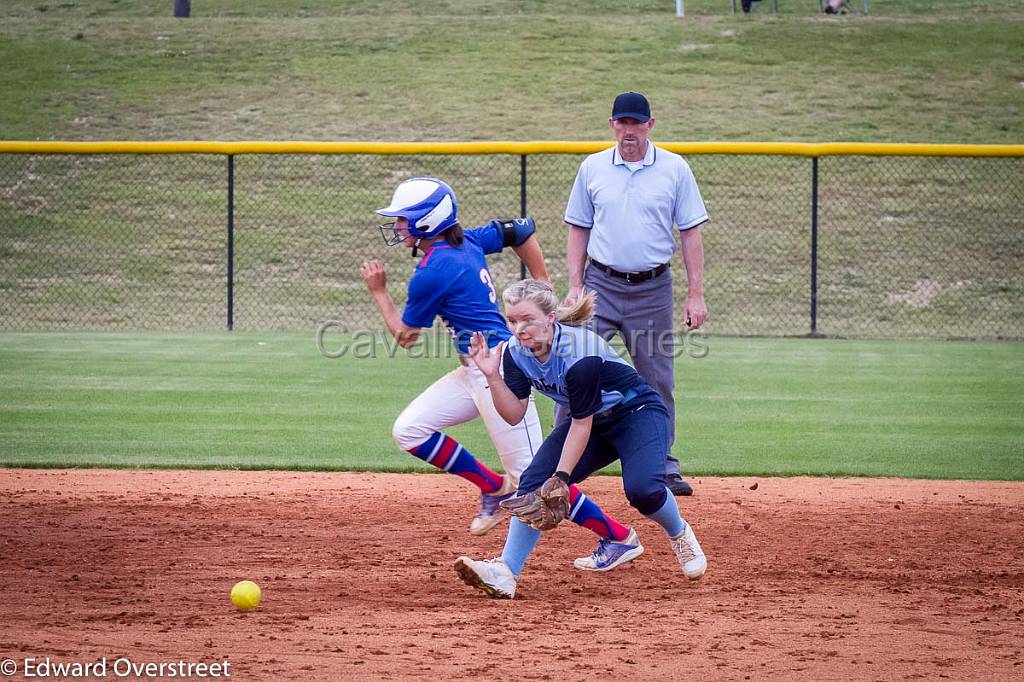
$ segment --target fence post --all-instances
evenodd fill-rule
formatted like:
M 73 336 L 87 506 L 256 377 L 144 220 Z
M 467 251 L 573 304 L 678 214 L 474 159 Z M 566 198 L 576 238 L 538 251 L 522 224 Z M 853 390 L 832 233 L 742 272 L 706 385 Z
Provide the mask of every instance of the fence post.
M 810 336 L 817 336 L 817 277 L 818 255 L 818 200 L 819 158 L 815 156 L 812 160 L 812 211 L 811 234 L 811 249 L 810 300 Z
M 233 281 L 234 259 L 234 155 L 228 155 L 227 178 L 228 195 L 227 202 L 227 331 L 233 331 Z
M 527 217 L 527 154 L 521 155 L 520 172 L 520 217 Z M 520 280 L 525 279 L 527 274 L 525 264 L 520 260 Z

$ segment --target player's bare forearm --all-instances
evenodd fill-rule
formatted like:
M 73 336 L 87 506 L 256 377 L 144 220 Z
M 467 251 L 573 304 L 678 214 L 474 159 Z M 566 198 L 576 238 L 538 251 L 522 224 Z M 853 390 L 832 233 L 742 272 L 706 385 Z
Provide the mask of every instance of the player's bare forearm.
M 590 236 L 590 230 L 570 224 L 567 242 L 567 265 L 570 291 L 574 289 L 581 293 L 584 283 L 584 275 L 586 263 L 587 250 Z
M 496 411 L 508 424 L 513 425 L 519 424 L 523 420 L 528 408 L 529 399 L 519 399 L 508 387 L 500 375 L 487 376 L 488 385 Z
M 573 418 L 563 446 L 561 455 L 558 463 L 557 470 L 571 474 L 578 463 L 590 439 L 593 417 L 589 416 L 582 419 Z
M 469 349 L 469 355 L 472 361 L 484 376 L 497 412 L 509 425 L 515 425 L 521 422 L 524 417 L 528 407 L 529 398 L 523 399 L 518 398 L 505 383 L 501 371 L 504 344 L 500 344 L 494 349 L 488 348 L 485 336 L 478 332 L 473 334 Z
M 542 250 L 538 240 L 532 235 L 521 245 L 512 248 L 524 264 L 532 277 L 535 279 L 550 283 L 550 278 L 547 271 Z
M 373 293 L 373 297 L 381 312 L 388 330 L 403 349 L 407 349 L 414 345 L 418 339 L 421 329 L 407 326 L 402 322 L 401 315 L 387 291 Z

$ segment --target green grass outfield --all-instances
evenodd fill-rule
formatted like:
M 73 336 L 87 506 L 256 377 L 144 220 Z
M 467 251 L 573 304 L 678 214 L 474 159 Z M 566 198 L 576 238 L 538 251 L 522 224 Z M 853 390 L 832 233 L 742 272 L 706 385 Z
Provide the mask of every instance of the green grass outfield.
M 356 358 L 370 351 L 365 339 L 343 358 L 328 359 L 317 351 L 314 332 L 306 334 L 103 334 L 0 334 L 0 464 L 7 466 L 60 467 L 216 467 L 394 471 L 431 470 L 392 445 L 390 423 L 404 405 L 454 362 L 445 357 L 411 358 L 401 351 L 390 359 L 383 341 L 377 347 L 377 359 Z M 833 475 L 1024 480 L 1024 345 L 1007 343 L 921 342 L 713 338 L 688 343 L 678 364 L 682 427 L 676 450 L 690 475 Z M 451 432 L 492 466 L 497 461 L 479 422 Z M 540 407 L 546 431 L 551 423 L 547 402 Z M 342 337 L 333 337 L 325 345 L 336 348 Z

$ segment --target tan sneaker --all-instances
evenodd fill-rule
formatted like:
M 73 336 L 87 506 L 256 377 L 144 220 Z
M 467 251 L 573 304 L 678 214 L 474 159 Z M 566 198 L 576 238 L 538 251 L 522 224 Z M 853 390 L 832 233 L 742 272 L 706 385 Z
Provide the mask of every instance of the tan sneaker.
M 692 580 L 698 580 L 705 574 L 707 567 L 707 561 L 704 553 L 690 525 L 688 523 L 685 531 L 679 536 L 675 538 L 670 538 L 670 544 L 686 577 Z
M 517 482 L 510 477 L 506 475 L 503 480 L 502 486 L 495 492 L 489 494 L 485 493 L 481 495 L 480 507 L 469 528 L 469 532 L 474 535 L 483 535 L 502 522 L 508 513 L 499 507 L 500 502 L 513 496 L 517 489 Z

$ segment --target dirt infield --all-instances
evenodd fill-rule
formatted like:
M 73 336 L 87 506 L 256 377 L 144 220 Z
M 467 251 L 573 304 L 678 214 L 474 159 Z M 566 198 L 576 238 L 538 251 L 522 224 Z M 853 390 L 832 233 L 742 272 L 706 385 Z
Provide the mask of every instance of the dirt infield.
M 230 678 L 242 680 L 579 679 L 594 673 L 612 673 L 616 679 L 1022 679 L 1024 667 L 1024 484 L 856 479 L 701 479 L 683 506 L 709 557 L 706 579 L 691 585 L 682 577 L 660 530 L 625 504 L 618 478 L 593 478 L 583 488 L 621 520 L 636 527 L 648 550 L 633 566 L 602 575 L 581 574 L 571 567 L 573 557 L 589 553 L 594 544 L 591 532 L 568 524 L 544 538 L 523 574 L 516 601 L 490 601 L 459 582 L 451 567 L 459 553 L 485 558 L 501 552 L 504 530 L 476 539 L 465 530 L 476 503 L 469 484 L 448 476 L 234 472 L 40 471 L 0 469 L 0 537 L 3 541 L 0 658 L 65 663 L 107 660 L 107 678 L 120 656 L 134 662 L 230 663 Z M 247 578 L 261 583 L 265 601 L 254 613 L 237 612 L 227 598 L 233 582 Z

